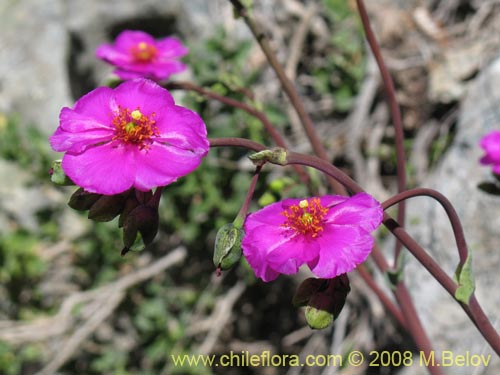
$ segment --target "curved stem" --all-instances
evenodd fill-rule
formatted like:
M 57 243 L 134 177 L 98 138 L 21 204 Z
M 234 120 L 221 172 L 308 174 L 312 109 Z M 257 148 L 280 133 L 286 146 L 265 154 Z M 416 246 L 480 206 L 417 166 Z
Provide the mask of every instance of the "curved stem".
M 406 187 L 406 179 L 404 141 L 404 135 L 400 109 L 397 100 L 393 81 L 384 62 L 378 43 L 371 27 L 367 12 L 363 0 L 356 0 L 360 17 L 365 31 L 366 38 L 374 56 L 380 71 L 390 109 L 395 132 L 395 142 L 397 165 L 397 182 L 398 192 L 404 191 Z M 398 206 L 397 220 L 403 227 L 405 222 L 405 205 L 402 201 Z M 401 242 L 396 242 L 394 265 L 395 267 L 401 251 Z
M 460 260 L 460 265 L 463 265 L 467 259 L 468 255 L 468 250 L 462 225 L 455 209 L 449 200 L 442 194 L 432 189 L 426 188 L 416 188 L 398 194 L 390 198 L 381 204 L 384 210 L 396 204 L 409 198 L 420 196 L 428 196 L 439 202 L 444 209 L 450 221 L 456 242 Z
M 234 221 L 234 225 L 240 228 L 242 228 L 252 199 L 254 194 L 258 179 L 259 179 L 261 169 L 263 165 L 257 165 L 253 175 L 251 181 L 247 194 L 244 201 Z

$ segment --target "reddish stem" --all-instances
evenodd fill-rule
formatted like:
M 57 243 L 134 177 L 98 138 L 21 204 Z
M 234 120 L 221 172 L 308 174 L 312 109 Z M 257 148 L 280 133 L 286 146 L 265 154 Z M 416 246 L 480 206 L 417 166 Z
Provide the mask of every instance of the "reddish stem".
M 393 81 L 383 59 L 378 43 L 371 27 L 368 15 L 363 0 L 356 0 L 361 21 L 365 32 L 366 38 L 374 56 L 380 71 L 390 109 L 395 132 L 395 139 L 397 178 L 397 182 L 398 192 L 403 192 L 406 188 L 406 179 L 404 141 L 404 134 L 400 110 L 397 100 Z M 397 219 L 401 226 L 404 226 L 405 220 L 405 205 L 402 201 L 398 206 Z M 395 251 L 394 265 L 396 268 L 401 250 L 401 243 L 397 240 Z

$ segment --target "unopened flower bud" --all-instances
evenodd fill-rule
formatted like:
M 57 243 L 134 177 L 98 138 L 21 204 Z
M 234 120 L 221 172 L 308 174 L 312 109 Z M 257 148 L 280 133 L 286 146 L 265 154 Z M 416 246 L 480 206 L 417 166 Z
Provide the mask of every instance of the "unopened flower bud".
M 141 204 L 138 200 L 136 194 L 130 194 L 130 195 L 126 200 L 124 204 L 124 206 L 119 218 L 118 227 L 121 228 L 123 227 L 126 220 L 129 214 L 136 208 Z
M 315 282 L 306 280 L 306 284 L 300 286 L 293 301 L 303 302 L 308 297 L 306 311 L 306 318 L 311 328 L 316 329 L 326 328 L 330 324 L 337 318 L 343 308 L 348 294 L 350 290 L 349 281 L 346 274 L 342 274 L 332 279 L 324 280 L 320 279 L 323 283 L 319 281 Z
M 240 259 L 242 254 L 241 243 L 244 233 L 242 229 L 234 225 L 234 223 L 228 223 L 219 229 L 215 241 L 213 261 L 215 266 L 220 270 L 227 270 L 236 264 Z
M 62 162 L 61 160 L 57 160 L 53 161 L 52 166 L 50 170 L 50 176 L 51 180 L 54 184 L 64 186 L 68 186 L 75 185 L 73 181 L 65 174 L 61 166 Z
M 82 188 L 80 188 L 74 192 L 69 200 L 68 205 L 72 208 L 79 211 L 85 211 L 90 209 L 90 207 L 103 195 L 92 193 L 87 192 Z
M 249 158 L 256 166 L 261 166 L 267 162 L 274 164 L 281 165 L 286 165 L 287 152 L 284 148 L 278 147 L 274 147 L 276 148 L 263 150 L 255 153 L 249 156 Z
M 296 306 L 306 306 L 313 295 L 319 291 L 326 289 L 327 284 L 329 280 L 314 278 L 308 278 L 301 283 L 298 288 L 293 297 L 292 303 Z
M 158 231 L 159 225 L 159 219 L 158 208 L 142 204 L 132 210 L 127 216 L 123 224 L 123 240 L 126 251 L 133 247 L 137 240 L 140 234 L 143 245 L 146 246 L 150 244 L 154 239 Z
M 102 222 L 109 221 L 111 220 L 121 213 L 124 207 L 126 199 L 129 193 L 128 190 L 127 192 L 115 195 L 104 195 L 99 198 L 89 209 L 88 218 L 95 221 Z
M 326 328 L 332 324 L 333 320 L 333 314 L 327 311 L 315 308 L 316 307 L 307 306 L 306 309 L 305 314 L 308 325 L 313 329 L 322 329 Z

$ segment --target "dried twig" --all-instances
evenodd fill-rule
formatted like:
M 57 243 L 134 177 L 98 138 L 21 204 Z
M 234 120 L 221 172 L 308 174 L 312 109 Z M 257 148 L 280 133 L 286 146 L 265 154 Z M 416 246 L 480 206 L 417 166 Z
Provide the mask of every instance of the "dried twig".
M 347 144 L 346 151 L 348 156 L 353 163 L 354 175 L 355 180 L 359 181 L 363 187 L 366 183 L 365 163 L 361 151 L 361 145 L 366 128 L 369 124 L 369 113 L 378 88 L 380 83 L 377 67 L 372 54 L 368 52 L 367 67 L 367 74 L 356 100 L 353 111 L 348 118 L 349 128 L 349 133 L 347 137 Z
M 74 307 L 80 304 L 84 304 L 91 305 L 92 303 L 99 302 L 102 298 L 122 293 L 127 289 L 154 276 L 175 264 L 179 263 L 185 258 L 187 253 L 185 248 L 179 247 L 153 263 L 143 267 L 121 278 L 116 281 L 95 289 L 83 292 L 74 292 L 65 299 L 56 315 L 49 317 L 39 318 L 30 322 L 6 321 L 0 322 L 2 329 L 0 332 L 0 340 L 16 345 L 32 342 L 44 341 L 50 338 L 63 335 L 74 326 L 78 316 L 73 313 Z
M 204 341 L 198 348 L 196 352 L 200 354 L 207 354 L 211 353 L 216 342 L 223 328 L 230 320 L 232 316 L 232 310 L 235 303 L 243 293 L 246 287 L 242 280 L 235 284 L 216 305 L 214 310 L 209 318 L 207 318 L 211 323 L 211 328 Z

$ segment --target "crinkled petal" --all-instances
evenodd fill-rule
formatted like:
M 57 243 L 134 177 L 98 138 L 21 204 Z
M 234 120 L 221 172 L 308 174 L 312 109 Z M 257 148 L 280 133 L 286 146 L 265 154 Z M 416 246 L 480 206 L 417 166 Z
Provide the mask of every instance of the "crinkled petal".
M 320 249 L 318 258 L 308 263 L 311 270 L 318 278 L 332 278 L 344 273 L 350 272 L 359 264 L 365 261 L 372 249 L 374 241 L 370 233 L 360 227 L 354 226 L 345 226 L 329 225 L 322 233 L 317 242 Z
M 261 225 L 250 230 L 246 223 L 244 227 L 245 235 L 242 242 L 243 253 L 257 276 L 267 282 L 276 278 L 279 273 L 284 274 L 293 274 L 297 273 L 300 266 L 310 259 L 317 257 L 319 248 L 314 242 L 308 244 L 301 239 L 295 240 L 290 239 L 286 234 L 283 228 L 275 226 Z M 246 222 L 251 224 L 252 219 L 250 215 Z M 268 275 L 272 275 L 271 279 Z
M 180 177 L 185 175 L 191 172 L 197 168 L 201 162 L 203 155 L 198 154 L 185 150 L 170 146 L 157 143 L 153 143 L 147 150 L 136 151 L 136 159 L 139 167 L 137 169 L 134 184 L 137 189 L 145 191 L 149 190 L 157 186 L 165 186 L 175 181 Z
M 176 38 L 172 37 L 167 37 L 156 41 L 156 46 L 159 51 L 159 60 L 169 59 L 181 57 L 185 55 L 189 52 L 188 48 L 183 45 L 181 41 Z
M 383 212 L 381 205 L 371 196 L 365 193 L 359 193 L 347 199 L 342 202 L 335 205 L 330 208 L 325 219 L 327 227 L 331 222 L 337 225 L 354 226 L 359 226 L 369 233 L 379 226 L 382 220 Z
M 179 61 L 174 60 L 160 61 L 155 61 L 148 63 L 142 63 L 131 60 L 120 64 L 118 68 L 113 72 L 122 79 L 145 78 L 149 78 L 158 81 L 167 79 L 170 75 L 182 72 L 187 69 L 186 65 Z
M 115 105 L 119 105 L 125 108 L 132 110 L 139 108 L 144 115 L 150 116 L 154 113 L 156 118 L 160 118 L 163 114 L 164 111 L 175 104 L 172 96 L 168 91 L 152 81 L 147 79 L 140 78 L 124 82 L 115 89 L 114 92 Z
M 125 30 L 118 35 L 115 40 L 115 46 L 119 49 L 127 52 L 133 47 L 142 42 L 152 45 L 156 45 L 155 39 L 149 34 L 145 32 L 137 30 Z
M 251 214 L 251 216 L 247 217 L 245 224 L 250 230 L 254 228 L 263 224 L 274 226 L 279 226 L 283 225 L 286 219 L 283 213 L 287 208 L 300 202 L 300 199 L 285 199 L 285 200 L 278 202 L 273 203 Z M 248 219 L 251 217 L 251 220 Z
M 500 131 L 494 131 L 489 133 L 480 140 L 480 146 L 485 150 L 486 154 L 484 160 L 489 164 L 500 164 Z
M 159 62 L 155 62 L 151 67 L 151 73 L 153 77 L 157 80 L 164 80 L 174 74 L 182 72 L 187 69 L 186 65 L 179 61 L 171 60 L 173 61 Z
M 72 154 L 80 154 L 90 147 L 92 147 L 98 144 L 110 142 L 112 138 L 112 134 L 107 130 L 98 130 L 79 133 L 68 132 L 58 128 L 55 132 L 49 139 L 50 145 L 55 151 L 62 152 L 68 152 Z
M 111 131 L 115 128 L 111 125 L 112 119 L 111 110 L 108 103 L 109 113 L 106 119 L 96 119 L 90 114 L 81 114 L 72 109 L 66 107 L 62 109 L 59 117 L 60 127 L 63 131 L 74 133 L 78 132 L 97 131 Z M 99 112 L 97 109 L 96 113 Z
M 85 118 L 91 119 L 104 126 L 109 125 L 109 122 L 112 117 L 111 104 L 111 99 L 113 95 L 113 89 L 106 87 L 100 87 L 95 89 L 78 99 L 72 111 L 81 115 L 81 119 Z M 63 109 L 61 112 L 61 122 L 65 122 L 65 116 L 69 114 Z M 68 131 L 67 125 L 63 124 Z
M 77 185 L 89 192 L 107 195 L 119 194 L 133 186 L 134 181 L 137 170 L 135 155 L 131 147 L 110 144 L 90 148 L 78 155 L 72 155 L 66 152 L 62 162 L 62 168 L 71 180 Z
M 127 51 L 121 49 L 117 49 L 114 45 L 108 44 L 101 44 L 96 50 L 96 57 L 114 65 L 119 65 L 128 64 L 133 61 L 133 56 Z
M 281 225 L 284 221 L 282 201 L 268 206 L 248 216 L 245 221 L 244 228 L 245 234 L 242 244 L 243 252 L 258 277 L 262 278 L 265 281 L 271 281 L 265 278 L 268 270 L 272 270 L 274 276 L 276 272 L 284 274 L 293 274 L 297 273 L 300 266 L 309 261 L 319 256 L 319 248 L 316 241 L 310 239 L 303 236 L 299 236 L 292 233 Z
M 200 116 L 195 112 L 183 107 L 177 106 L 172 106 L 156 116 L 156 125 L 160 133 L 155 139 L 159 142 L 164 142 L 185 150 L 190 150 L 199 155 L 206 155 L 209 149 L 206 126 Z

